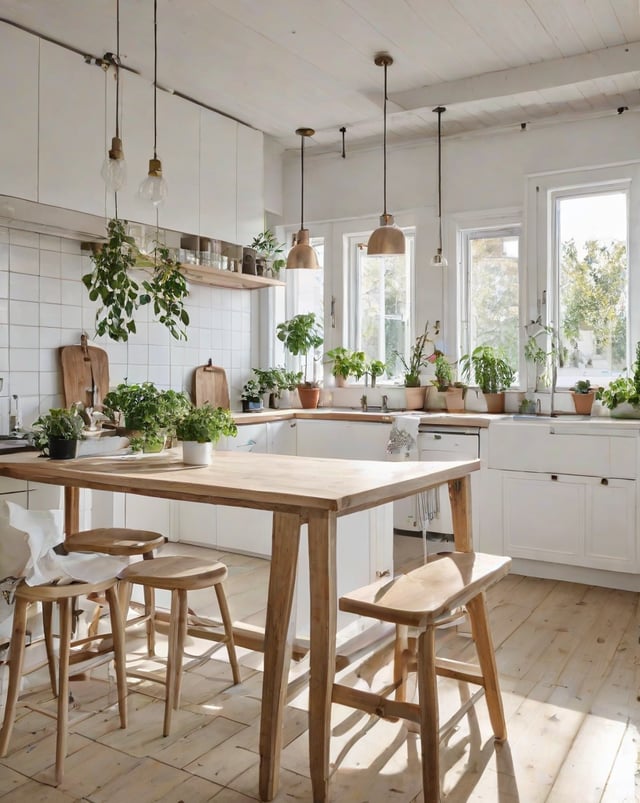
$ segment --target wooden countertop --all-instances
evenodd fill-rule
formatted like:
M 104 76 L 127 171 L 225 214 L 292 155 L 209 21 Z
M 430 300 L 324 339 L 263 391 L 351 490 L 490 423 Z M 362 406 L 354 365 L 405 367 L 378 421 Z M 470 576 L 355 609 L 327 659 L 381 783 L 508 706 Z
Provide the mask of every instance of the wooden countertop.
M 282 410 L 266 409 L 262 411 L 249 413 L 234 413 L 234 419 L 238 425 L 251 424 L 293 419 L 308 420 L 357 421 L 363 422 L 391 423 L 393 419 L 401 415 L 419 415 L 422 423 L 428 423 L 438 425 L 488 427 L 490 423 L 511 416 L 469 412 L 465 413 L 450 413 L 435 411 L 393 411 L 386 413 L 379 411 L 362 411 L 344 408 L 327 408 L 305 409 L 295 408 Z

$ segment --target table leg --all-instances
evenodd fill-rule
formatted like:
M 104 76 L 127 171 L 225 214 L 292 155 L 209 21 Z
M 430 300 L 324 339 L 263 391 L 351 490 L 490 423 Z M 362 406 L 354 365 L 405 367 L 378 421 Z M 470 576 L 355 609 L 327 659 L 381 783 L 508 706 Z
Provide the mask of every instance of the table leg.
M 79 509 L 80 489 L 77 487 L 64 486 L 64 533 L 66 537 L 79 531 Z
M 470 475 L 461 478 L 448 481 L 455 547 L 458 552 L 473 552 L 473 542 L 471 509 L 471 488 Z
M 271 801 L 277 793 L 279 781 L 280 759 L 282 744 L 282 725 L 292 641 L 289 629 L 296 577 L 301 522 L 298 514 L 274 513 L 273 521 L 272 552 L 266 616 L 264 646 L 264 667 L 260 735 L 260 765 L 259 790 L 261 801 Z
M 336 573 L 336 517 L 334 513 L 320 512 L 311 515 L 309 521 L 310 608 L 311 617 L 310 646 L 309 729 L 310 770 L 314 803 L 323 803 L 328 800 L 329 772 L 329 753 L 331 729 L 331 711 L 332 693 L 335 675 L 337 598 Z

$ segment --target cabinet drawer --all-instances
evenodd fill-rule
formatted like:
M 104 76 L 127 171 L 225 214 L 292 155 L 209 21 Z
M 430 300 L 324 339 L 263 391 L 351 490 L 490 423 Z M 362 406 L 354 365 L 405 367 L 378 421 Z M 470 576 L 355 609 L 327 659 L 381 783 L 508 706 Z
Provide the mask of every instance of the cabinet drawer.
M 516 423 L 498 425 L 492 428 L 489 440 L 489 468 L 509 470 L 572 474 L 587 476 L 635 479 L 637 475 L 637 437 L 604 433 L 576 434 L 555 424 L 550 425 Z

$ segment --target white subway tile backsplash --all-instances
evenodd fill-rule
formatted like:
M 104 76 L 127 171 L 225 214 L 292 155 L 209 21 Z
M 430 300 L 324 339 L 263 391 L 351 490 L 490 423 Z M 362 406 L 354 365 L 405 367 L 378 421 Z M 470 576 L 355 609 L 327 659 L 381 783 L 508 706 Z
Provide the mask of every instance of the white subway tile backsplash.
M 39 277 L 35 275 L 10 272 L 9 277 L 9 292 L 11 300 L 39 301 Z
M 61 283 L 58 278 L 41 276 L 39 282 L 39 295 L 40 301 L 52 304 L 61 304 Z
M 39 356 L 39 370 L 42 372 L 50 372 L 59 370 L 59 356 L 58 349 L 53 347 L 41 348 L 38 350 Z
M 41 324 L 39 332 L 39 345 L 42 352 L 49 349 L 54 349 L 62 345 L 60 323 L 55 327 L 44 326 Z
M 80 308 L 82 305 L 84 288 L 79 281 L 61 280 L 61 301 L 66 305 L 76 306 Z
M 43 277 L 49 277 L 53 279 L 60 279 L 61 271 L 61 255 L 59 251 L 55 252 L 50 250 L 40 251 L 40 275 Z
M 18 229 L 10 229 L 9 234 L 9 241 L 11 245 L 26 246 L 35 249 L 39 249 L 39 236 L 37 233 L 25 231 Z
M 4 242 L 0 242 L 0 270 L 8 270 L 9 266 L 9 247 L 8 243 Z
M 0 298 L 9 298 L 9 274 L 8 270 L 0 270 Z
M 31 396 L 39 396 L 39 372 L 35 370 L 28 371 L 24 370 L 13 370 L 12 368 L 10 378 L 10 390 L 11 394 L 17 394 L 22 397 Z M 27 415 L 23 404 L 22 409 L 23 415 Z
M 79 241 L 69 239 L 61 238 L 61 249 L 62 253 L 67 254 L 75 254 L 80 255 L 81 251 L 81 246 Z
M 128 358 L 129 364 L 138 366 L 143 365 L 149 365 L 149 349 L 146 344 L 138 345 L 131 343 L 128 350 Z
M 166 389 L 171 386 L 171 373 L 168 365 L 158 365 L 160 366 L 149 365 L 147 378 L 158 386 Z
M 55 327 L 59 329 L 61 325 L 61 305 L 53 303 L 40 303 L 40 326 L 51 327 L 51 328 Z
M 61 277 L 62 279 L 79 281 L 83 274 L 83 262 L 80 254 L 73 254 L 63 253 L 61 259 Z
M 41 234 L 39 240 L 39 245 L 41 252 L 48 251 L 61 252 L 61 238 L 56 236 L 46 235 Z
M 45 395 L 53 395 L 62 394 L 63 391 L 61 375 L 59 371 L 44 372 L 40 371 L 40 394 Z
M 4 244 L 8 244 L 9 242 L 9 229 L 6 227 L 0 227 L 0 243 Z
M 170 363 L 170 350 L 169 346 L 162 346 L 150 345 L 148 351 L 148 361 L 150 366 L 157 366 L 162 365 L 167 367 Z
M 9 339 L 12 348 L 39 348 L 39 330 L 38 326 L 17 325 L 12 323 L 9 327 Z M 9 345 L 8 341 L 6 344 L 0 342 L 0 345 Z M 0 336 L 2 331 L 3 327 L 0 327 Z
M 9 250 L 9 267 L 12 272 L 24 273 L 38 275 L 39 273 L 39 252 L 37 248 L 11 244 Z
M 63 303 L 61 306 L 61 320 L 65 328 L 73 328 L 78 330 L 82 330 L 82 309 L 78 306 L 73 306 Z M 76 342 L 79 342 L 79 335 L 78 338 Z
M 11 371 L 35 371 L 39 370 L 39 349 L 35 348 L 17 348 L 12 345 L 9 349 L 9 366 Z
M 5 347 L 6 348 L 0 348 L 0 371 L 4 374 L 9 371 L 9 349 Z M 6 385 L 5 387 L 3 382 L 3 388 L 0 388 L 0 394 L 5 394 L 7 391 Z

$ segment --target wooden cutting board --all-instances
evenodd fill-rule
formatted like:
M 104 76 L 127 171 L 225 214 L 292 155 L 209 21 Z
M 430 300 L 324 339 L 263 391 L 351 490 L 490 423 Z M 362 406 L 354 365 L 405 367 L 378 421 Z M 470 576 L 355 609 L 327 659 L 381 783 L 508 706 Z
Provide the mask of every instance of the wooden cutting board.
M 225 371 L 223 368 L 212 365 L 211 358 L 206 365 L 196 368 L 193 377 L 193 393 L 192 391 L 193 403 L 197 406 L 201 406 L 207 401 L 214 407 L 219 407 L 230 408 L 230 400 L 228 384 Z
M 86 335 L 82 335 L 80 345 L 63 346 L 59 350 L 62 373 L 65 404 L 68 407 L 75 402 L 81 401 L 86 407 L 98 407 L 102 405 L 102 401 L 109 389 L 109 374 L 108 355 L 103 349 L 88 345 Z

